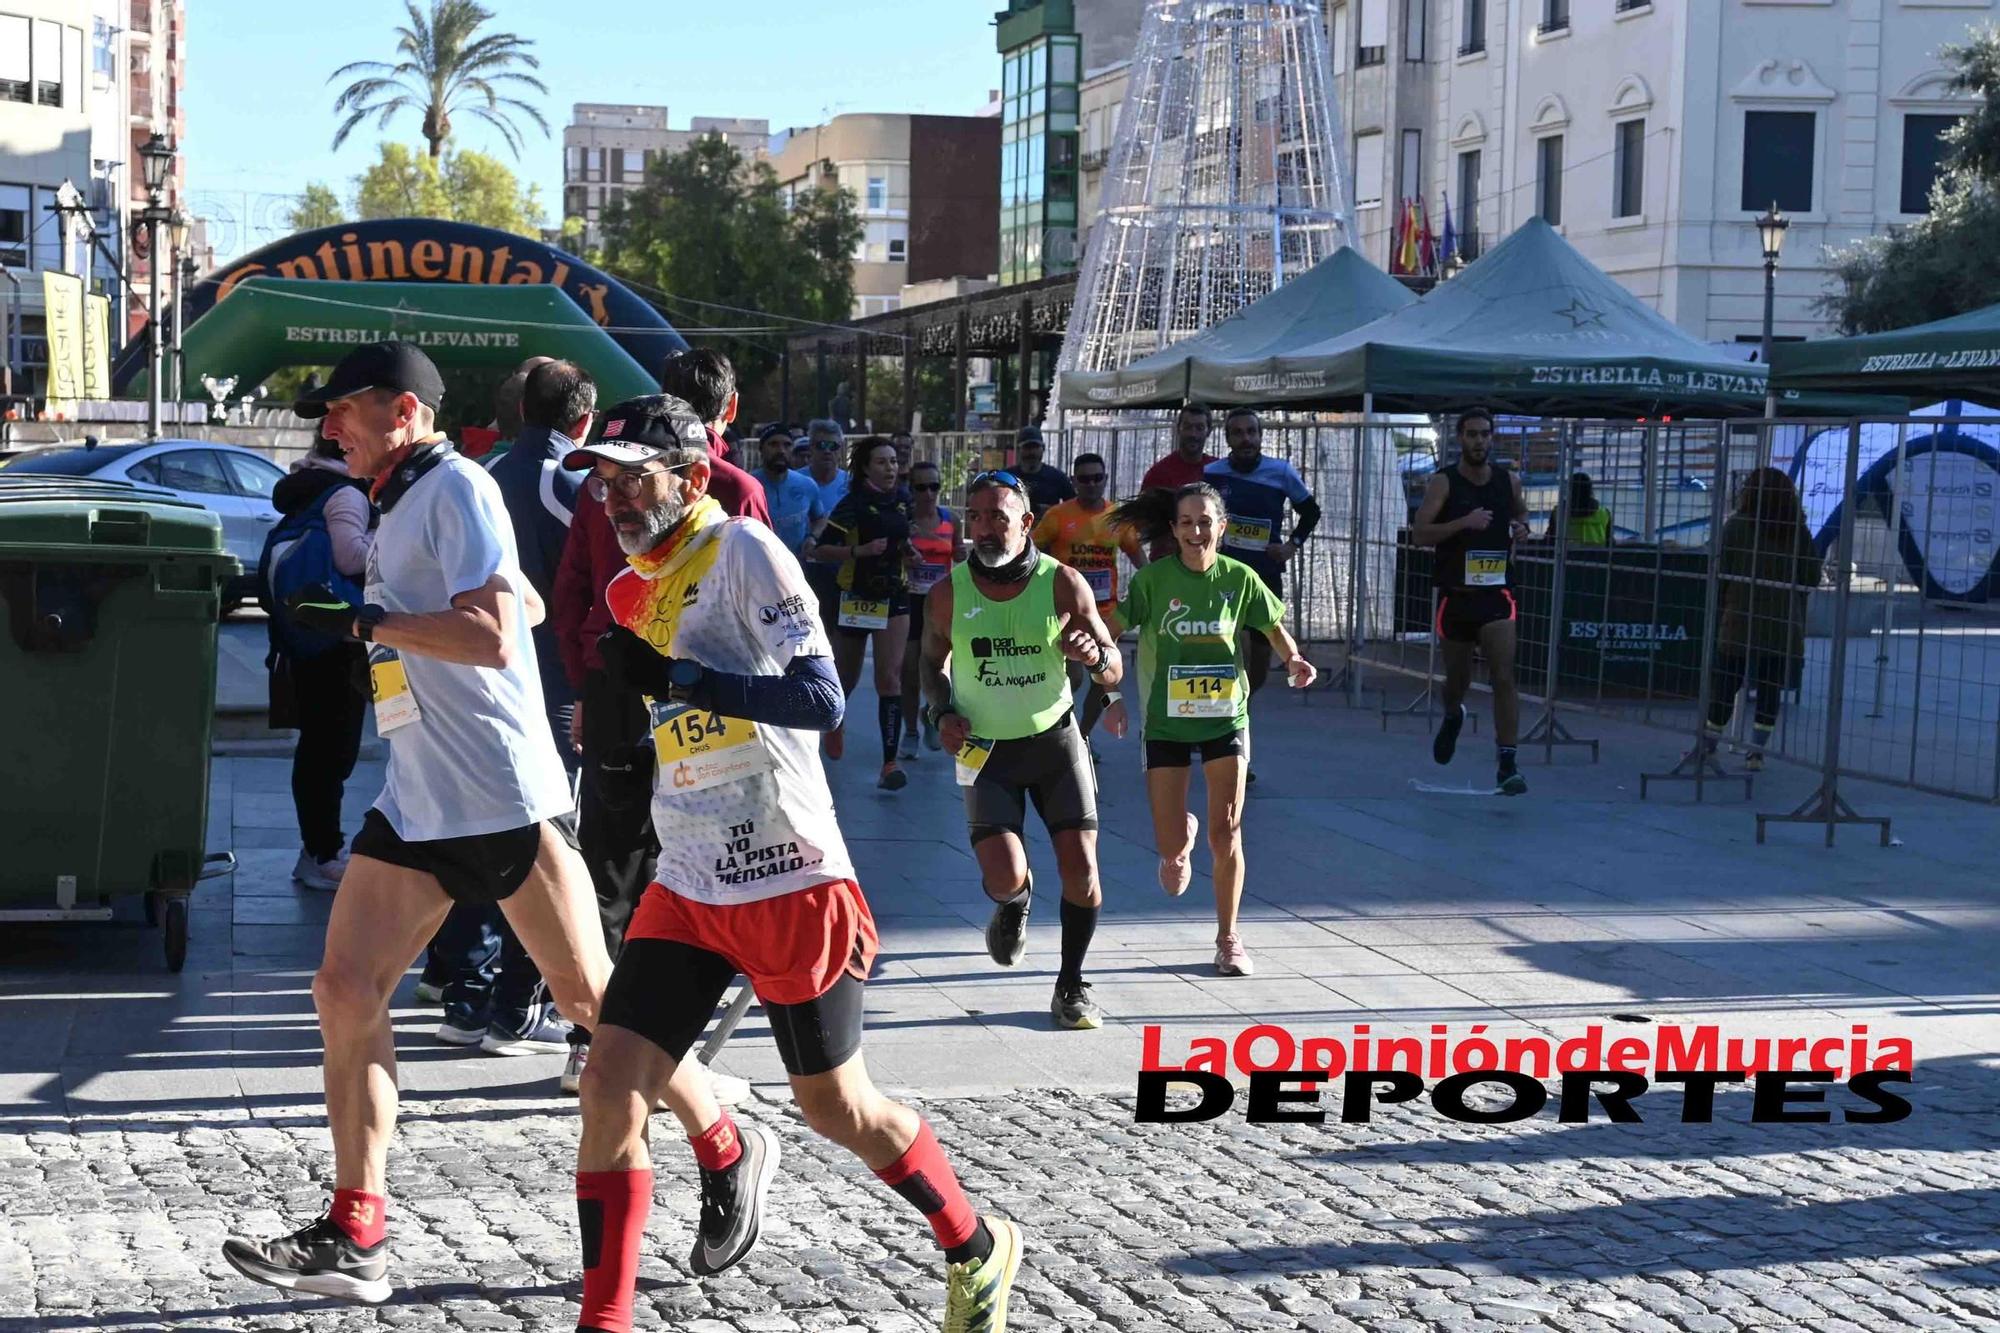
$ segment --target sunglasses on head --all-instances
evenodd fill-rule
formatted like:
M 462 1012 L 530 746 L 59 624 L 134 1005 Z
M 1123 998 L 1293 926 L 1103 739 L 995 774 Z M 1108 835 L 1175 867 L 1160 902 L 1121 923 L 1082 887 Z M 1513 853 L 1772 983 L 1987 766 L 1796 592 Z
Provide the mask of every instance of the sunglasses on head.
M 1028 493 L 1025 484 L 1019 476 L 1009 470 L 999 469 L 981 472 L 973 477 L 967 484 L 968 493 L 974 489 L 989 485 L 998 485 L 1014 490 L 1025 497 Z

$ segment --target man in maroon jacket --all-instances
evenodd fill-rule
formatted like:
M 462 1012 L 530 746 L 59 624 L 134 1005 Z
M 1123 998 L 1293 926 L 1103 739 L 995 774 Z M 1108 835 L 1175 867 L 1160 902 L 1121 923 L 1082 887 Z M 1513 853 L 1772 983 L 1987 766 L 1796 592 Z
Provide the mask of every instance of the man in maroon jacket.
M 647 801 L 619 810 L 604 804 L 598 785 L 599 764 L 607 753 L 645 734 L 646 717 L 641 696 L 612 687 L 598 653 L 597 640 L 613 623 L 604 588 L 628 566 L 602 502 L 591 499 L 587 489 L 580 493 L 555 583 L 550 614 L 565 673 L 578 695 L 569 738 L 581 754 L 578 812 L 578 840 L 593 881 L 608 948 L 615 958 L 632 910 L 651 879 L 658 848 Z M 771 522 L 761 482 L 724 459 L 729 448 L 712 425 L 710 432 L 712 467 L 709 491 L 728 514 Z M 563 1092 L 576 1093 L 588 1046 L 576 1046 L 561 1079 Z

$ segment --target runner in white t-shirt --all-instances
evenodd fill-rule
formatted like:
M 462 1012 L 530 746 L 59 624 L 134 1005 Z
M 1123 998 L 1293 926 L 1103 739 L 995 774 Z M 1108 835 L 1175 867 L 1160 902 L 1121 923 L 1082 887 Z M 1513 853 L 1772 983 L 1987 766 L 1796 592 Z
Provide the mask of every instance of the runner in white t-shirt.
M 325 1082 L 334 1155 L 334 1198 L 327 1214 L 291 1235 L 265 1242 L 233 1237 L 222 1246 L 226 1260 L 248 1278 L 284 1289 L 375 1303 L 387 1300 L 386 1157 L 397 1106 L 395 1061 L 388 1006 L 394 987 L 455 903 L 498 903 L 568 1018 L 593 1023 L 610 970 L 588 873 L 576 849 L 569 788 L 548 727 L 530 630 L 544 610 L 520 569 L 496 482 L 433 429 L 443 387 L 434 364 L 412 343 L 388 342 L 359 347 L 294 408 L 340 445 L 352 475 L 371 478 L 382 517 L 367 567 L 363 607 L 318 588 L 292 598 L 292 618 L 326 634 L 369 643 L 377 728 L 391 747 L 385 787 L 363 823 L 336 895 L 313 994 L 325 1043 Z M 661 1091 L 684 1119 L 719 1113 L 705 1082 L 691 1077 Z
M 1014 1223 L 976 1214 L 931 1131 L 914 1111 L 877 1091 L 860 1058 L 864 985 L 877 949 L 876 927 L 844 844 L 816 749 L 819 735 L 840 724 L 845 699 L 815 598 L 795 557 L 767 527 L 727 516 L 709 496 L 706 437 L 688 405 L 664 394 L 612 407 L 592 442 L 570 455 L 568 466 L 587 467 L 632 568 L 613 580 L 605 596 L 617 625 L 599 641 L 608 674 L 648 697 L 652 735 L 624 760 L 635 773 L 651 773 L 652 810 L 661 851 L 656 872 L 628 927 L 583 1080 L 578 1189 L 585 1267 L 579 1330 L 628 1333 L 646 1215 L 655 1184 L 646 1139 L 646 1108 L 676 1074 L 727 986 L 739 972 L 753 982 L 806 1124 L 854 1153 L 926 1217 L 948 1264 L 947 1327 L 1001 1332 L 1022 1246 Z M 768 1130 L 737 1126 L 720 1112 L 706 1125 L 687 1124 L 701 1167 L 702 1219 L 689 1264 L 698 1275 L 722 1271 L 754 1245 L 779 1146 Z

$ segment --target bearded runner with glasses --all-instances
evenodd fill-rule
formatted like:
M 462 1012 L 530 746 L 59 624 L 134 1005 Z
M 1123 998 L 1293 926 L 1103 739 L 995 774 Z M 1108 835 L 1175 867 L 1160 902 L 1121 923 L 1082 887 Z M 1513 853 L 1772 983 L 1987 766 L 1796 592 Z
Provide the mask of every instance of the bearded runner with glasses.
M 588 466 L 631 565 L 606 591 L 616 623 L 601 643 L 608 672 L 648 698 L 651 733 L 629 765 L 649 789 L 660 851 L 655 875 L 629 925 L 582 1082 L 583 1130 L 576 1187 L 585 1266 L 580 1330 L 629 1333 L 644 1225 L 654 1186 L 646 1132 L 649 1108 L 692 1062 L 685 1057 L 736 973 L 747 975 L 761 1000 L 800 1112 L 815 1131 L 852 1152 L 926 1217 L 949 1266 L 945 1328 L 1001 1331 L 1021 1254 L 1021 1233 L 1009 1220 L 977 1216 L 928 1125 L 875 1088 L 860 1057 L 864 985 L 878 947 L 876 926 L 845 846 L 815 745 L 843 717 L 844 699 L 827 634 L 796 558 L 768 527 L 726 516 L 708 495 L 707 435 L 681 400 L 657 395 L 611 408 L 594 440 L 569 455 L 566 466 Z M 701 1168 L 701 1217 L 689 1265 L 698 1276 L 719 1273 L 741 1260 L 756 1242 L 779 1143 L 766 1129 L 737 1126 L 718 1106 L 684 1122 Z
M 1076 497 L 1057 503 L 1043 514 L 1034 530 L 1035 543 L 1061 563 L 1081 574 L 1089 585 L 1101 619 L 1108 624 L 1119 599 L 1118 556 L 1121 550 L 1137 569 L 1148 564 L 1145 548 L 1132 528 L 1114 530 L 1109 522 L 1114 504 L 1107 496 L 1108 470 L 1102 455 L 1086 452 L 1073 459 L 1071 478 L 1076 488 Z M 1080 728 L 1086 744 L 1104 710 L 1119 697 L 1092 681 L 1086 694 Z M 1069 680 L 1072 691 L 1085 682 L 1082 665 L 1070 663 Z
M 1454 464 L 1433 474 L 1411 526 L 1411 538 L 1417 545 L 1435 547 L 1436 633 L 1445 668 L 1442 696 L 1443 720 L 1433 746 L 1434 761 L 1443 766 L 1451 761 L 1464 720 L 1463 699 L 1469 688 L 1475 648 L 1486 660 L 1492 690 L 1498 766 L 1496 784 L 1503 795 L 1525 794 L 1527 785 L 1517 768 L 1518 690 L 1515 677 L 1516 606 L 1512 591 L 1513 543 L 1528 536 L 1527 511 L 1519 478 L 1491 460 L 1495 420 L 1484 407 L 1464 410 L 1456 425 L 1461 454 Z
M 1073 716 L 1065 660 L 1082 663 L 1093 682 L 1110 687 L 1123 677 L 1123 661 L 1083 576 L 1036 549 L 1030 535 L 1033 521 L 1028 487 L 1012 472 L 981 473 L 968 484 L 965 517 L 973 555 L 930 591 L 925 606 L 923 685 L 944 748 L 956 755 L 956 779 L 964 791 L 970 837 L 986 893 L 996 904 L 985 935 L 989 954 L 1001 967 L 1016 965 L 1024 954 L 1032 885 L 1022 838 L 1027 803 L 1031 798 L 1051 837 L 1062 879 L 1060 964 L 1051 1005 L 1052 1018 L 1063 1029 L 1100 1029 L 1103 1016 L 1081 971 L 1103 901 L 1097 869 L 1095 778 Z

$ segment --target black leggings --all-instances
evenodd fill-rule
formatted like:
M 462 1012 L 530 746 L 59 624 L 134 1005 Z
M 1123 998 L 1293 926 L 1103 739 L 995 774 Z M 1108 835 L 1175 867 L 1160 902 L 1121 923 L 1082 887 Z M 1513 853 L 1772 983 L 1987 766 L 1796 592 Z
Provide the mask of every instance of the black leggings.
M 1738 690 L 1748 680 L 1754 691 L 1754 722 L 1759 728 L 1770 729 L 1776 726 L 1782 692 L 1786 686 L 1786 659 L 1778 654 L 1718 653 L 1711 677 L 1711 694 L 1708 721 L 1719 730 L 1729 724 Z

